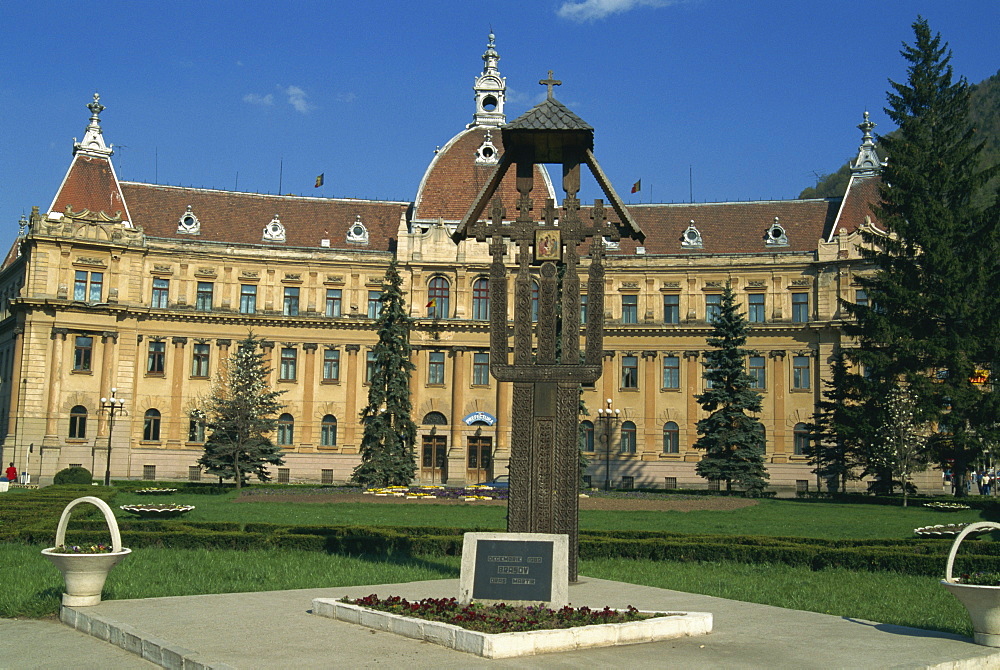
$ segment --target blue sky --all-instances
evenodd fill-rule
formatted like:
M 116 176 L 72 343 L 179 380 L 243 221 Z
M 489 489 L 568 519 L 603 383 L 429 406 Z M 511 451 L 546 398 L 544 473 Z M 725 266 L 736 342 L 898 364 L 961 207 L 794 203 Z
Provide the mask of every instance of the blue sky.
M 83 135 L 92 93 L 100 91 L 105 140 L 115 145 L 119 178 L 165 184 L 276 193 L 296 194 L 411 200 L 433 152 L 472 120 L 473 87 L 491 26 L 508 88 L 507 116 L 510 121 L 545 96 L 538 83 L 550 68 L 563 83 L 555 95 L 594 127 L 597 158 L 626 201 L 688 201 L 713 201 L 793 198 L 820 173 L 833 171 L 857 150 L 862 112 L 868 107 L 881 133 L 892 129 L 882 110 L 888 78 L 906 79 L 899 43 L 912 40 L 911 22 L 921 13 L 952 46 L 955 72 L 976 83 L 1000 70 L 1000 3 L 995 0 L 912 1 L 548 0 L 480 4 L 466 1 L 273 2 L 204 0 L 200 2 L 31 2 L 8 0 L 1 4 L 0 87 L 6 117 L 0 173 L 0 242 L 5 250 L 16 234 L 18 218 L 34 205 L 47 209 L 71 159 L 72 139 Z M 642 179 L 642 191 L 630 197 L 631 183 Z M 326 186 L 312 188 L 319 173 L 326 173 Z

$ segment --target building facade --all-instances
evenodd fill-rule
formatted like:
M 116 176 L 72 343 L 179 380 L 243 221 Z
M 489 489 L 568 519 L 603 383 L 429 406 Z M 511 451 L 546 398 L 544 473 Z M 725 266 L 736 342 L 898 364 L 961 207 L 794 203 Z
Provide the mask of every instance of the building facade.
M 60 469 L 77 464 L 101 474 L 109 461 L 113 478 L 196 479 L 206 431 L 197 419 L 221 363 L 250 331 L 264 339 L 274 388 L 285 392 L 276 440 L 286 451 L 284 466 L 271 473 L 277 481 L 344 482 L 358 462 L 359 412 L 366 402 L 380 286 L 387 265 L 396 258 L 414 319 L 412 398 L 419 433 L 416 456 L 419 482 L 462 485 L 505 474 L 510 442 L 511 387 L 489 376 L 489 343 L 488 254 L 484 242 L 452 242 L 451 235 L 503 153 L 505 87 L 492 34 L 476 81 L 473 120 L 435 154 L 410 202 L 283 196 L 166 186 L 118 180 L 100 123 L 101 103 L 95 94 L 84 140 L 74 145 L 73 160 L 48 209 L 35 208 L 0 270 L 0 385 L 2 455 L 45 484 Z M 857 249 L 862 228 L 876 226 L 869 207 L 877 199 L 878 166 L 866 113 L 862 142 L 844 198 L 749 202 L 631 205 L 628 210 L 647 235 L 644 243 L 608 241 L 605 314 L 588 314 L 584 295 L 581 320 L 602 319 L 605 325 L 604 375 L 582 395 L 589 414 L 581 415 L 582 448 L 591 462 L 587 474 L 594 486 L 704 488 L 708 483 L 696 475 L 695 423 L 704 416 L 694 397 L 704 389 L 704 356 L 713 313 L 728 282 L 736 292 L 751 324 L 749 368 L 763 394 L 768 466 L 773 487 L 816 486 L 802 451 L 809 422 L 842 339 L 843 301 L 865 300 L 854 278 L 864 269 Z M 511 174 L 499 188 L 508 213 L 516 211 L 517 191 Z M 112 432 L 105 407 L 113 389 L 128 413 L 116 417 Z M 535 167 L 543 198 L 559 199 L 546 170 Z

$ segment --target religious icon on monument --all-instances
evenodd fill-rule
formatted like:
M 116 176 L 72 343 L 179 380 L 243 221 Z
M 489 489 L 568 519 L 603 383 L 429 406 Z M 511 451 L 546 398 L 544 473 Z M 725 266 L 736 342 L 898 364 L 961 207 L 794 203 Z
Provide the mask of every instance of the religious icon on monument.
M 535 261 L 560 261 L 561 243 L 560 230 L 535 230 Z

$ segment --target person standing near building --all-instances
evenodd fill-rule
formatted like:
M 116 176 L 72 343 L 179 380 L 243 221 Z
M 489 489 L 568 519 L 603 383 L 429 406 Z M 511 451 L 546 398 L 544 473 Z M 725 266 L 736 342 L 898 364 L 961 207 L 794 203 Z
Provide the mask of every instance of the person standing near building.
M 17 470 L 15 466 L 14 467 L 14 462 L 10 462 L 8 467 L 5 471 L 5 475 L 8 481 L 13 483 L 17 481 Z

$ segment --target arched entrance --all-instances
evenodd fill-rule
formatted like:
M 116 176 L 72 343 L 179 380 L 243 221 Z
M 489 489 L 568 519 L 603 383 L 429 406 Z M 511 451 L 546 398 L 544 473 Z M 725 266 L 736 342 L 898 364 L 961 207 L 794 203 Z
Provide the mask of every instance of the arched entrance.
M 466 480 L 467 484 L 473 484 L 493 479 L 493 436 L 484 434 L 483 426 L 490 426 L 484 421 L 475 421 L 469 425 L 477 427 L 475 433 L 467 438 L 467 461 Z
M 447 418 L 440 412 L 434 411 L 426 414 L 421 422 L 424 427 L 430 426 L 429 430 L 421 436 L 420 482 L 427 484 L 444 484 L 447 480 L 447 436 L 444 430 L 437 427 L 448 425 Z

